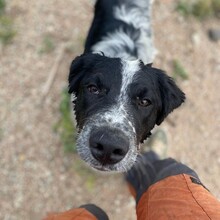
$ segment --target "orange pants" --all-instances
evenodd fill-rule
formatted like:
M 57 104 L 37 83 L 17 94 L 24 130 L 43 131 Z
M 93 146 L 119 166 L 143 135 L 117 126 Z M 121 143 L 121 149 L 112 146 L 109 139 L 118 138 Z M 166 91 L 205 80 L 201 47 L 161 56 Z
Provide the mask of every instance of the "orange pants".
M 220 202 L 203 186 L 195 172 L 186 166 L 172 159 L 159 160 L 155 153 L 150 152 L 141 156 L 141 161 L 136 164 L 126 175 L 126 178 L 128 182 L 129 188 L 137 203 L 136 207 L 137 219 L 140 220 L 214 220 L 220 220 Z M 97 206 L 89 204 L 61 213 L 50 215 L 43 220 L 108 220 L 108 217 L 104 211 Z

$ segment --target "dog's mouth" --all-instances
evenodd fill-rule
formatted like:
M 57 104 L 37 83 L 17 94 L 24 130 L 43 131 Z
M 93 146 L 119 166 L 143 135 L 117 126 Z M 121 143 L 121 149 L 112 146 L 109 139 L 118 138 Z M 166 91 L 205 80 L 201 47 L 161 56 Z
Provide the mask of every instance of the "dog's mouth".
M 126 158 L 123 160 L 117 163 L 113 164 L 106 164 L 104 165 L 100 163 L 100 162 L 93 158 L 88 159 L 84 159 L 83 155 L 80 154 L 81 157 L 86 163 L 90 167 L 96 170 L 96 171 L 107 172 L 125 172 L 129 170 L 134 164 L 136 161 L 137 155 L 137 151 L 133 152 L 132 151 L 126 160 Z

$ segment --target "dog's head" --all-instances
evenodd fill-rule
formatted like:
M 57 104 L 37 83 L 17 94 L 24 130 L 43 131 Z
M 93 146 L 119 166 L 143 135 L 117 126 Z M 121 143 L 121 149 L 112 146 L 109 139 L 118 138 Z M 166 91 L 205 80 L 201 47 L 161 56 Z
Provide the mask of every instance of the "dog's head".
M 106 171 L 127 171 L 134 163 L 138 153 L 138 145 L 148 137 L 155 124 L 159 125 L 170 112 L 182 104 L 185 98 L 184 94 L 176 85 L 173 80 L 162 71 L 158 69 L 151 67 L 151 65 L 144 65 L 140 60 L 132 61 L 126 61 L 119 58 L 111 58 L 97 54 L 86 54 L 78 57 L 72 62 L 69 77 L 69 92 L 74 94 L 75 98 L 74 103 L 74 107 L 79 133 L 77 141 L 77 147 L 79 155 L 91 166 L 96 169 Z

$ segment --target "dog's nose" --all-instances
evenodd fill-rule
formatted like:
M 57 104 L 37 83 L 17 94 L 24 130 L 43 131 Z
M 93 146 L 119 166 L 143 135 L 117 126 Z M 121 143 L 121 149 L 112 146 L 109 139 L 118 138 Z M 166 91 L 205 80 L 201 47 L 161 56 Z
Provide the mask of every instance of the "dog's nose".
M 129 143 L 125 136 L 119 132 L 114 130 L 110 130 L 105 128 L 102 128 L 97 131 L 93 132 L 92 133 L 90 137 L 90 149 L 92 154 L 94 158 L 98 160 L 102 165 L 115 164 L 122 160 L 124 158 L 128 151 L 129 147 Z

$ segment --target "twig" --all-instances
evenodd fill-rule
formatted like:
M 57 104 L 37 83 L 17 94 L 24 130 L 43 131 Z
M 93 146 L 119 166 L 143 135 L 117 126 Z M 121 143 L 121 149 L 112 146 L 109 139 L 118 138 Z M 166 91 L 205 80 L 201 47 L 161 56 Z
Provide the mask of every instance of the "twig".
M 42 105 L 44 102 L 51 88 L 54 81 L 56 75 L 58 71 L 58 69 L 63 58 L 66 48 L 66 43 L 63 43 L 60 47 L 58 53 L 57 58 L 56 56 L 55 62 L 49 74 L 46 82 L 42 90 L 42 95 L 40 104 Z
M 8 109 L 6 108 L 2 108 L 1 114 L 0 117 L 0 123 L 2 123 L 5 119 L 7 115 L 8 111 Z
M 167 123 L 173 127 L 177 126 L 175 125 L 177 124 L 173 121 L 175 120 L 173 120 L 168 117 L 166 119 Z

